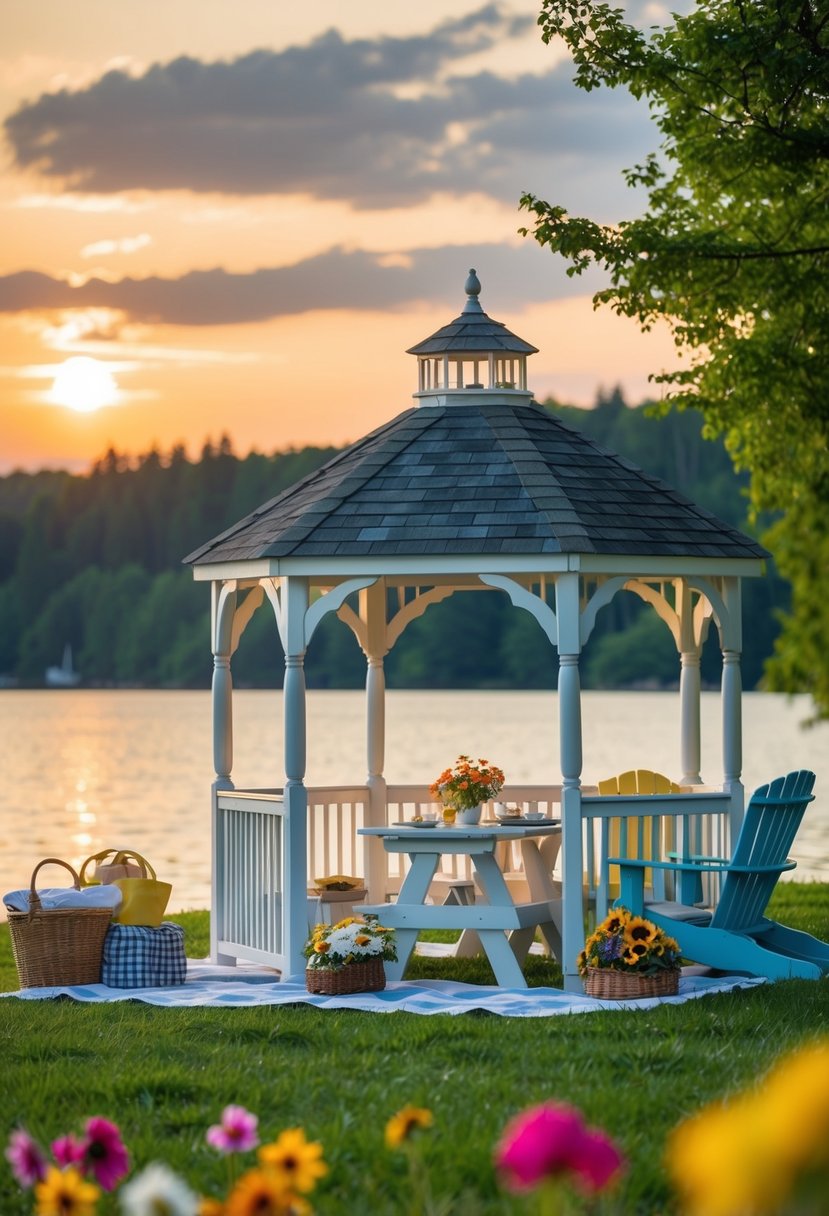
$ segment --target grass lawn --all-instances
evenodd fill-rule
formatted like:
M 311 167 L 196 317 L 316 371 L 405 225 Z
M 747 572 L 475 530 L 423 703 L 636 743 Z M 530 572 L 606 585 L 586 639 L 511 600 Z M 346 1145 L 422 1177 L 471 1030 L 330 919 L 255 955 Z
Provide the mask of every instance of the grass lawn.
M 407 1102 L 432 1109 L 436 1125 L 422 1139 L 435 1195 L 452 1203 L 454 1216 L 526 1212 L 532 1205 L 499 1191 L 492 1167 L 492 1148 L 508 1118 L 531 1103 L 550 1098 L 572 1102 L 619 1142 L 631 1163 L 612 1210 L 626 1213 L 670 1213 L 673 1199 L 659 1163 L 665 1136 L 676 1122 L 708 1101 L 755 1081 L 783 1051 L 829 1030 L 829 982 L 789 981 L 637 1013 L 612 1012 L 538 1019 L 510 1019 L 484 1014 L 462 1016 L 328 1012 L 311 1008 L 165 1009 L 134 1003 L 83 1005 L 67 1001 L 0 1001 L 3 1094 L 0 1140 L 20 1123 L 45 1144 L 97 1113 L 118 1122 L 137 1167 L 163 1159 L 202 1192 L 222 1194 L 226 1164 L 205 1145 L 204 1132 L 228 1103 L 240 1103 L 259 1115 L 262 1137 L 272 1140 L 283 1128 L 303 1125 L 309 1138 L 322 1140 L 330 1172 L 314 1194 L 314 1208 L 321 1213 L 363 1213 L 370 1216 L 409 1211 L 405 1160 L 383 1148 L 386 1120 Z M 779 884 L 770 911 L 778 920 L 829 940 L 829 884 Z M 413 960 L 409 973 L 492 983 L 486 961 Z M 5 1216 L 32 1212 L 31 1194 L 21 1194 L 4 1161 L 0 1165 L 0 1213 Z M 205 912 L 171 917 L 185 926 L 190 957 L 206 954 L 208 925 Z M 0 992 L 17 988 L 6 925 L 0 929 Z M 533 956 L 531 983 L 559 984 L 556 966 Z M 108 1198 L 99 1211 L 116 1211 Z

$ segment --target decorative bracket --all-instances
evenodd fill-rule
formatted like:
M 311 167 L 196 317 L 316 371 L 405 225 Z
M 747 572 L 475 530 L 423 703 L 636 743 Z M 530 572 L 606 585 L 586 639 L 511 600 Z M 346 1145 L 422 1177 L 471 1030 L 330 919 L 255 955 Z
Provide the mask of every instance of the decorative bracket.
M 514 606 L 525 609 L 535 618 L 552 645 L 557 648 L 558 644 L 558 623 L 555 611 L 541 598 L 523 585 L 508 577 L 495 574 L 479 574 L 480 581 L 486 585 L 506 592 Z

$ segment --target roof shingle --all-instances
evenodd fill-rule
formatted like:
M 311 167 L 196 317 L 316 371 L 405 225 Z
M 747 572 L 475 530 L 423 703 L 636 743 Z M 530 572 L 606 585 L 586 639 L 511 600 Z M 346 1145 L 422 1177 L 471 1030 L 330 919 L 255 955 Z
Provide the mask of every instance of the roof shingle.
M 619 554 L 761 558 L 768 555 L 757 543 L 619 456 L 608 452 L 537 405 L 474 403 L 412 408 L 336 456 L 333 460 L 190 554 L 184 561 L 194 565 L 271 557 L 387 555 L 541 553 Z

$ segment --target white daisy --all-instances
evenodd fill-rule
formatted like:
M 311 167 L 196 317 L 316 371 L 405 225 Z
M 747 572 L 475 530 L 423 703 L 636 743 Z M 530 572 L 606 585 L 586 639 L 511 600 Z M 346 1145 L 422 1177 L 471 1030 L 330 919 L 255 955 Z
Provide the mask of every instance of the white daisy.
M 125 1216 L 197 1216 L 199 1201 L 184 1180 L 162 1163 L 152 1163 L 120 1189 L 119 1196 L 122 1210 Z

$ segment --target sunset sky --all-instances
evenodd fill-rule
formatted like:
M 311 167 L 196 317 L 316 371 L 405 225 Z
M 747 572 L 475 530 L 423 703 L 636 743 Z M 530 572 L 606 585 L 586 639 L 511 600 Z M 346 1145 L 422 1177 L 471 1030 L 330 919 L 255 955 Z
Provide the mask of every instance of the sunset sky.
M 673 363 L 667 334 L 641 335 L 632 323 L 591 307 L 596 278 L 568 279 L 562 263 L 517 233 L 524 189 L 603 221 L 634 215 L 642 201 L 625 188 L 622 173 L 659 142 L 647 109 L 619 93 L 578 91 L 562 47 L 543 45 L 536 23 L 539 0 L 422 0 L 415 6 L 387 0 L 74 0 L 3 0 L 0 16 L 0 108 L 3 124 L 3 170 L 0 185 L 0 469 L 85 468 L 109 446 L 134 453 L 183 441 L 194 456 L 207 438 L 229 432 L 238 453 L 352 441 L 409 407 L 416 384 L 415 360 L 404 351 L 459 313 L 468 268 L 479 271 L 483 309 L 541 349 L 529 364 L 535 394 L 590 405 L 599 389 L 621 384 L 631 402 L 648 394 L 647 375 Z M 647 24 L 665 17 L 658 4 L 637 0 L 627 8 Z

